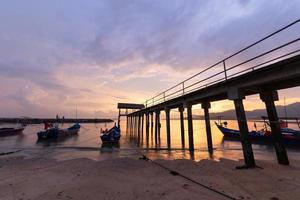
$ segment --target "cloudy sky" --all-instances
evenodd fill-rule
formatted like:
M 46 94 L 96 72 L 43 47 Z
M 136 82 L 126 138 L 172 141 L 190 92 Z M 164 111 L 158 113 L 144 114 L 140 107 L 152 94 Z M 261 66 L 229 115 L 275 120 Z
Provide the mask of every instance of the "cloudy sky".
M 115 115 L 117 102 L 134 102 L 139 103 L 180 81 L 249 44 L 299 18 L 300 0 L 228 0 L 224 1 L 190 0 L 78 0 L 7 0 L 1 1 L 0 12 L 0 117 L 10 117 L 21 116 L 44 117 L 54 116 L 58 113 L 70 117 L 75 116 L 75 108 L 77 104 L 80 117 L 103 117 Z M 290 104 L 300 99 L 300 90 L 296 88 L 280 92 L 281 96 L 285 96 Z M 291 38 L 299 33 L 299 26 L 287 33 L 280 38 L 275 38 L 276 42 Z M 222 110 L 230 108 L 230 101 L 213 105 L 215 110 Z M 256 104 L 257 97 L 249 97 L 248 103 L 250 107 Z M 275 42 L 270 41 L 260 49 L 272 46 Z

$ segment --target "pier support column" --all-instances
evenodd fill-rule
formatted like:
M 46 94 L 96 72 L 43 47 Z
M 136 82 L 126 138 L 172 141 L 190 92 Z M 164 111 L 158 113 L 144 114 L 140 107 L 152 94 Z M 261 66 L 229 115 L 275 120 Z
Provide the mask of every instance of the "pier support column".
M 149 145 L 149 129 L 150 125 L 149 120 L 149 113 L 146 113 L 146 145 L 148 149 Z
M 228 99 L 234 101 L 235 109 L 239 128 L 240 132 L 240 138 L 242 145 L 245 165 L 244 167 L 248 168 L 252 168 L 256 167 L 253 153 L 252 146 L 249 136 L 249 132 L 243 102 L 244 97 L 245 99 L 245 95 L 241 91 L 236 88 L 230 88 L 228 91 Z
M 246 167 L 252 168 L 255 167 L 255 162 L 252 147 L 251 142 L 249 138 L 249 132 L 248 128 L 247 121 L 243 104 L 243 100 L 241 99 L 235 99 L 234 102 L 236 113 L 237 118 L 240 132 L 240 137 L 242 145 L 244 158 Z
M 137 141 L 138 147 L 140 145 L 141 133 L 141 115 L 138 115 L 137 118 L 138 119 L 137 126 Z
M 192 110 L 192 106 L 191 104 L 187 104 L 187 112 L 188 124 L 188 128 L 189 144 L 189 149 L 190 151 L 194 151 L 194 146 L 193 131 L 193 125 Z
M 159 119 L 160 111 L 155 111 L 155 137 L 154 135 L 155 139 L 155 146 L 157 146 L 158 142 L 158 137 L 159 123 Z
M 180 113 L 180 120 L 181 136 L 181 140 L 182 148 L 185 148 L 185 136 L 184 121 L 184 107 L 182 106 L 183 107 L 179 107 L 179 109 L 178 109 Z
M 119 129 L 120 127 L 120 121 L 121 113 L 121 109 L 119 109 L 118 122 L 117 126 L 118 126 Z
M 171 147 L 171 143 L 170 128 L 170 110 L 169 108 L 165 108 L 166 118 L 166 123 L 167 139 L 167 146 L 169 150 Z
M 277 91 L 265 91 L 260 94 L 260 96 L 261 100 L 265 103 L 268 116 L 272 133 L 274 145 L 277 157 L 277 160 L 279 164 L 285 165 L 289 165 L 289 162 L 287 153 L 282 141 L 282 133 L 276 109 L 274 102 L 279 100 Z
M 158 120 L 157 126 L 158 124 L 158 129 L 157 134 L 159 147 L 161 143 L 161 130 L 160 115 L 160 111 L 158 111 L 157 121 Z
M 152 111 L 150 114 L 151 118 L 151 139 L 153 145 L 153 128 L 154 124 L 153 115 L 154 115 Z
M 135 141 L 135 134 L 136 126 L 135 128 L 136 124 L 136 116 L 133 116 L 133 123 L 132 136 L 132 140 Z
M 137 123 L 138 121 L 137 116 L 134 116 L 134 140 L 136 143 L 137 135 Z
M 211 128 L 210 124 L 209 109 L 211 107 L 210 102 L 205 102 L 201 104 L 202 108 L 203 109 L 204 109 L 205 122 L 206 126 L 207 141 L 207 145 L 209 153 L 212 154 L 213 154 L 213 146 L 212 141 Z
M 129 119 L 129 139 L 131 142 L 132 136 L 132 116 L 130 116 Z
M 142 113 L 141 120 L 141 146 L 143 144 L 144 136 L 144 113 Z
M 127 114 L 126 119 L 126 137 L 128 136 L 129 130 L 128 132 L 129 126 L 129 118 Z

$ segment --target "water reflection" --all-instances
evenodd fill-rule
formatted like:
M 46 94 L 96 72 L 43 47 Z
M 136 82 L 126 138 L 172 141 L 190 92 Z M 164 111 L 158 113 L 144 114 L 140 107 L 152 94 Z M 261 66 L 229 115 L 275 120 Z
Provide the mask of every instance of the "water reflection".
M 212 135 L 214 154 L 210 155 L 207 149 L 205 122 L 201 120 L 193 120 L 194 134 L 194 141 L 195 151 L 191 153 L 188 149 L 188 133 L 186 128 L 185 133 L 186 148 L 182 148 L 180 125 L 180 120 L 171 120 L 171 149 L 167 149 L 167 139 L 165 122 L 164 118 L 161 118 L 161 132 L 158 138 L 157 144 L 155 144 L 154 127 L 150 125 L 149 142 L 146 141 L 145 127 L 141 136 L 141 140 L 138 147 L 136 139 L 126 137 L 126 121 L 121 121 L 122 136 L 120 142 L 116 144 L 102 144 L 100 137 L 100 128 L 104 129 L 112 127 L 114 123 L 106 124 L 83 124 L 80 132 L 76 135 L 57 140 L 45 141 L 37 141 L 37 132 L 43 129 L 43 125 L 28 125 L 22 134 L 9 137 L 0 137 L 0 150 L 4 151 L 11 148 L 30 149 L 37 151 L 41 148 L 41 152 L 34 152 L 40 156 L 52 156 L 62 158 L 69 158 L 82 156 L 87 157 L 91 157 L 94 159 L 100 159 L 108 156 L 106 153 L 110 152 L 109 156 L 136 156 L 139 150 L 154 159 L 158 158 L 169 159 L 191 159 L 196 160 L 207 159 L 218 159 L 222 157 L 233 159 L 243 159 L 241 143 L 237 140 L 228 140 L 223 138 L 223 134 L 217 129 L 212 120 Z M 253 145 L 254 157 L 262 159 L 276 159 L 272 144 L 265 145 L 258 142 L 253 141 Z M 298 148 L 288 147 L 288 154 L 299 159 L 299 145 Z M 234 121 L 228 121 L 228 128 L 238 129 L 238 124 Z M 254 130 L 253 122 L 248 122 L 249 130 Z M 63 150 L 59 147 L 74 147 L 73 149 Z M 86 147 L 90 147 L 94 150 L 81 150 Z M 72 124 L 64 124 L 62 128 L 68 127 Z M 187 123 L 185 120 L 185 127 L 188 128 Z M 298 128 L 291 125 L 291 128 Z M 257 124 L 258 128 L 261 124 Z M 60 153 L 55 152 L 60 150 Z

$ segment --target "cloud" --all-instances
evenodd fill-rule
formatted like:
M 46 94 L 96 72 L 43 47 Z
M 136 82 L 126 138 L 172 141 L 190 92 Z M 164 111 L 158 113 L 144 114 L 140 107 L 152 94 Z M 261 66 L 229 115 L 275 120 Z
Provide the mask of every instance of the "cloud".
M 0 12 L 0 89 L 7 91 L 12 95 L 0 95 L 0 98 L 8 102 L 0 108 L 3 114 L 12 116 L 21 114 L 38 116 L 49 115 L 59 112 L 71 114 L 75 104 L 82 105 L 84 116 L 94 116 L 96 109 L 98 114 L 116 114 L 111 112 L 119 101 L 139 103 L 156 93 L 163 90 L 238 50 L 271 32 L 285 25 L 299 17 L 298 13 L 300 6 L 297 0 L 288 1 L 278 0 L 273 1 L 247 0 L 212 1 L 194 0 L 189 1 L 181 0 L 159 1 L 135 0 L 131 1 L 109 0 L 105 1 L 61 0 L 44 1 L 34 0 L 22 1 L 12 0 L 1 3 Z M 297 34 L 297 28 L 280 37 L 265 43 L 268 48 L 275 44 L 291 38 Z M 235 63 L 259 51 L 255 49 L 233 60 L 227 64 Z M 12 106 L 16 108 L 13 112 L 7 108 Z

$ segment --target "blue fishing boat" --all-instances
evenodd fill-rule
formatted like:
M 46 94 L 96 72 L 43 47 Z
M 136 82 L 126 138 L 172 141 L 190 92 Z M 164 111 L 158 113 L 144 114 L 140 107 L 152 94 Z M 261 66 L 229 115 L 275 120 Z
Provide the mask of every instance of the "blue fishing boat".
M 121 136 L 120 129 L 116 126 L 115 126 L 110 129 L 106 131 L 101 131 L 101 133 L 100 137 L 103 143 L 104 142 L 118 142 Z
M 280 129 L 282 130 L 282 135 L 283 141 L 287 144 L 300 144 L 300 131 L 299 131 L 285 127 L 285 128 Z M 265 130 L 263 129 L 259 131 L 250 131 L 249 134 L 249 138 L 254 141 L 271 142 L 273 141 L 273 137 L 271 131 Z M 224 124 L 215 122 L 216 125 L 220 131 L 221 131 L 225 138 L 240 139 L 240 132 L 241 131 L 232 129 L 225 127 L 225 125 Z
M 49 128 L 43 131 L 41 131 L 37 133 L 38 139 L 56 139 L 60 137 L 64 137 L 76 134 L 78 133 L 81 127 L 82 126 L 78 123 L 77 123 L 66 129 L 60 129 L 57 127 L 55 127 Z

